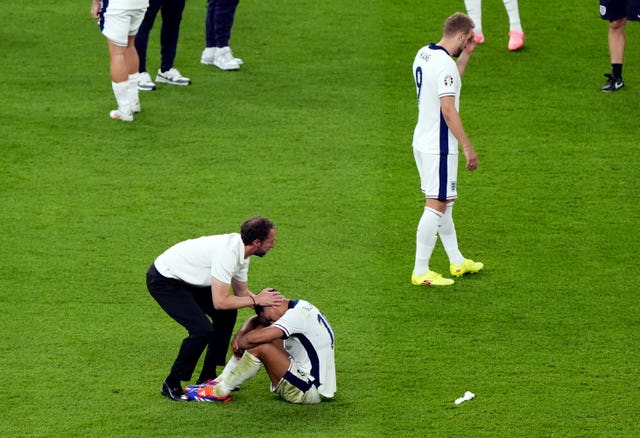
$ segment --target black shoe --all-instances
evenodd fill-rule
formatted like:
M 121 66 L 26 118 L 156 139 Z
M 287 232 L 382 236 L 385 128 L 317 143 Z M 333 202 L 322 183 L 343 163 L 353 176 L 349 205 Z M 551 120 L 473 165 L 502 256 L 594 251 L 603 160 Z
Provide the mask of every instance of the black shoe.
M 601 87 L 601 91 L 606 92 L 612 92 L 616 91 L 620 89 L 624 86 L 624 80 L 620 77 L 616 77 L 611 74 L 605 74 L 604 76 L 608 78 L 607 82 Z
M 189 398 L 185 395 L 183 390 L 180 386 L 172 388 L 164 381 L 161 391 L 161 395 L 162 395 L 174 401 L 189 401 Z

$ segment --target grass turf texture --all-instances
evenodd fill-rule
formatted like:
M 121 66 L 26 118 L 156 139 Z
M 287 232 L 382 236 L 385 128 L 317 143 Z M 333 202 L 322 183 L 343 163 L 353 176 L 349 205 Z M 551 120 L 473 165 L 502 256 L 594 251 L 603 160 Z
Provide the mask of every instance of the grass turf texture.
M 352 1 L 262 3 L 242 0 L 231 40 L 235 54 L 246 61 L 240 72 L 227 74 L 200 64 L 205 3 L 187 3 L 176 66 L 194 81 L 188 88 L 159 85 L 157 92 L 141 94 L 143 112 L 132 125 L 110 121 L 107 112 L 113 108 L 106 44 L 88 15 L 89 3 L 44 1 L 0 5 L 3 34 L 0 183 L 2 237 L 0 242 L 2 383 L 0 429 L 5 436 L 250 436 L 638 436 L 640 414 L 637 276 L 632 265 L 638 246 L 638 112 L 640 88 L 639 28 L 629 23 L 625 90 L 608 96 L 597 91 L 608 68 L 607 25 L 598 18 L 597 5 L 573 0 L 556 4 L 520 2 L 527 41 L 522 52 L 507 53 L 507 17 L 500 2 L 483 4 L 485 44 L 476 49 L 464 79 L 461 114 L 481 160 L 477 173 L 460 172 L 460 195 L 454 214 L 463 253 L 486 263 L 486 271 L 444 290 L 410 286 L 415 227 L 423 204 L 409 144 L 416 114 L 410 65 L 419 46 L 439 39 L 442 20 L 464 2 Z M 337 333 L 338 394 L 334 401 L 311 407 L 290 406 L 268 393 L 265 372 L 242 388 L 230 405 L 176 404 L 160 397 L 159 390 L 184 332 L 159 309 L 144 288 L 144 273 L 156 255 L 175 242 L 202 234 L 235 231 L 242 220 L 257 213 L 270 217 L 280 226 L 276 249 L 264 259 L 253 261 L 250 282 L 254 290 L 274 285 L 290 296 L 308 299 L 323 309 Z M 159 36 L 156 28 L 150 40 L 149 71 L 157 69 Z M 445 253 L 438 246 L 431 263 L 436 270 L 447 272 Z M 452 402 L 469 389 L 478 397 L 458 407 Z M 239 322 L 251 314 L 242 309 Z

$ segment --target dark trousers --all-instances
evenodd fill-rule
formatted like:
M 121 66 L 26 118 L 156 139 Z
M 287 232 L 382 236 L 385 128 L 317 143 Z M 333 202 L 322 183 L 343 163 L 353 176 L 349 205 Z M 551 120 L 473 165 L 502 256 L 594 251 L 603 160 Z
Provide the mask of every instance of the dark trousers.
M 216 377 L 216 366 L 223 366 L 226 361 L 226 356 L 237 315 L 237 310 L 216 310 L 213 305 L 211 287 L 196 287 L 180 281 L 162 276 L 152 264 L 147 273 L 147 288 L 152 296 L 167 314 L 187 330 L 188 336 L 184 338 L 167 380 L 180 381 L 190 381 L 198 361 L 206 347 L 207 350 L 199 380 L 208 380 Z
M 207 11 L 205 25 L 205 29 L 206 47 L 223 47 L 228 46 L 235 13 L 239 0 L 208 0 L 207 5 Z
M 148 41 L 150 33 L 159 10 L 161 12 L 162 20 L 162 25 L 160 34 L 161 50 L 161 61 L 160 68 L 163 72 L 172 68 L 175 60 L 181 20 L 183 11 L 185 6 L 185 0 L 150 0 L 148 8 L 135 40 L 135 44 L 140 60 L 139 72 L 143 72 L 147 71 L 146 62 Z

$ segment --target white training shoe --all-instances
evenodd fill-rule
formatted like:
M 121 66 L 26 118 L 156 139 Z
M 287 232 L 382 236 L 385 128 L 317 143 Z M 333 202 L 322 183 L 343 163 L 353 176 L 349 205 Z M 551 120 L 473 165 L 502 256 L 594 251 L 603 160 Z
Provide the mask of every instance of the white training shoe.
M 214 47 L 208 47 L 203 50 L 201 57 L 201 63 L 207 65 L 215 65 L 215 58 L 219 49 L 220 48 Z M 232 57 L 236 62 L 239 66 L 243 64 L 243 60 L 239 58 L 234 57 L 229 47 L 229 51 Z
M 133 114 L 131 110 L 124 112 L 119 109 L 117 110 L 112 110 L 109 114 L 112 119 L 119 120 L 126 122 L 132 122 L 134 119 Z
M 217 47 L 208 47 L 203 50 L 201 57 L 201 64 L 210 65 L 214 65 L 214 62 L 217 51 Z
M 135 114 L 136 113 L 140 113 L 141 111 L 141 106 L 139 102 L 139 101 L 130 105 L 131 112 Z
M 158 73 L 155 79 L 156 82 L 170 84 L 174 85 L 187 86 L 191 84 L 191 80 L 189 78 L 182 76 L 180 72 L 176 68 L 172 68 L 164 72 L 158 69 Z
M 226 71 L 239 70 L 240 65 L 233 56 L 230 48 L 228 47 L 218 48 L 214 60 L 214 65 L 220 69 Z
M 148 72 L 141 72 L 140 74 L 139 72 L 139 77 L 137 87 L 139 91 L 152 91 L 156 90 L 156 84 L 152 81 L 150 76 Z

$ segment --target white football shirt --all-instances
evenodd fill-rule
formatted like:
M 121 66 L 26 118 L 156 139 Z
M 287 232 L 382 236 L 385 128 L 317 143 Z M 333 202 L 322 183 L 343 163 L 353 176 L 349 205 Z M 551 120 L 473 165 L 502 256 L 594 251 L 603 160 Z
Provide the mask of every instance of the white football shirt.
M 313 378 L 319 392 L 323 397 L 330 398 L 334 396 L 336 389 L 336 382 L 334 352 L 334 333 L 329 323 L 319 310 L 309 302 L 302 300 L 292 300 L 289 304 L 289 308 L 282 317 L 272 324 L 284 331 L 286 338 L 284 342 L 286 350 L 293 359 L 298 367 Z
M 231 284 L 232 277 L 246 283 L 248 279 L 248 270 L 250 259 L 244 259 L 244 244 L 239 233 L 230 233 L 221 235 L 205 236 L 180 242 L 169 248 L 156 259 L 154 263 L 159 273 L 166 277 L 180 280 L 192 285 L 203 287 L 211 285 L 212 277 L 226 284 Z
M 459 99 L 461 87 L 461 79 L 455 62 L 444 48 L 432 43 L 418 51 L 413 64 L 413 70 L 418 102 L 418 121 L 414 130 L 413 143 L 413 148 L 424 153 L 443 154 L 458 154 L 458 141 L 448 128 L 441 111 L 440 98 L 446 96 L 455 96 L 455 108 L 459 111 Z

